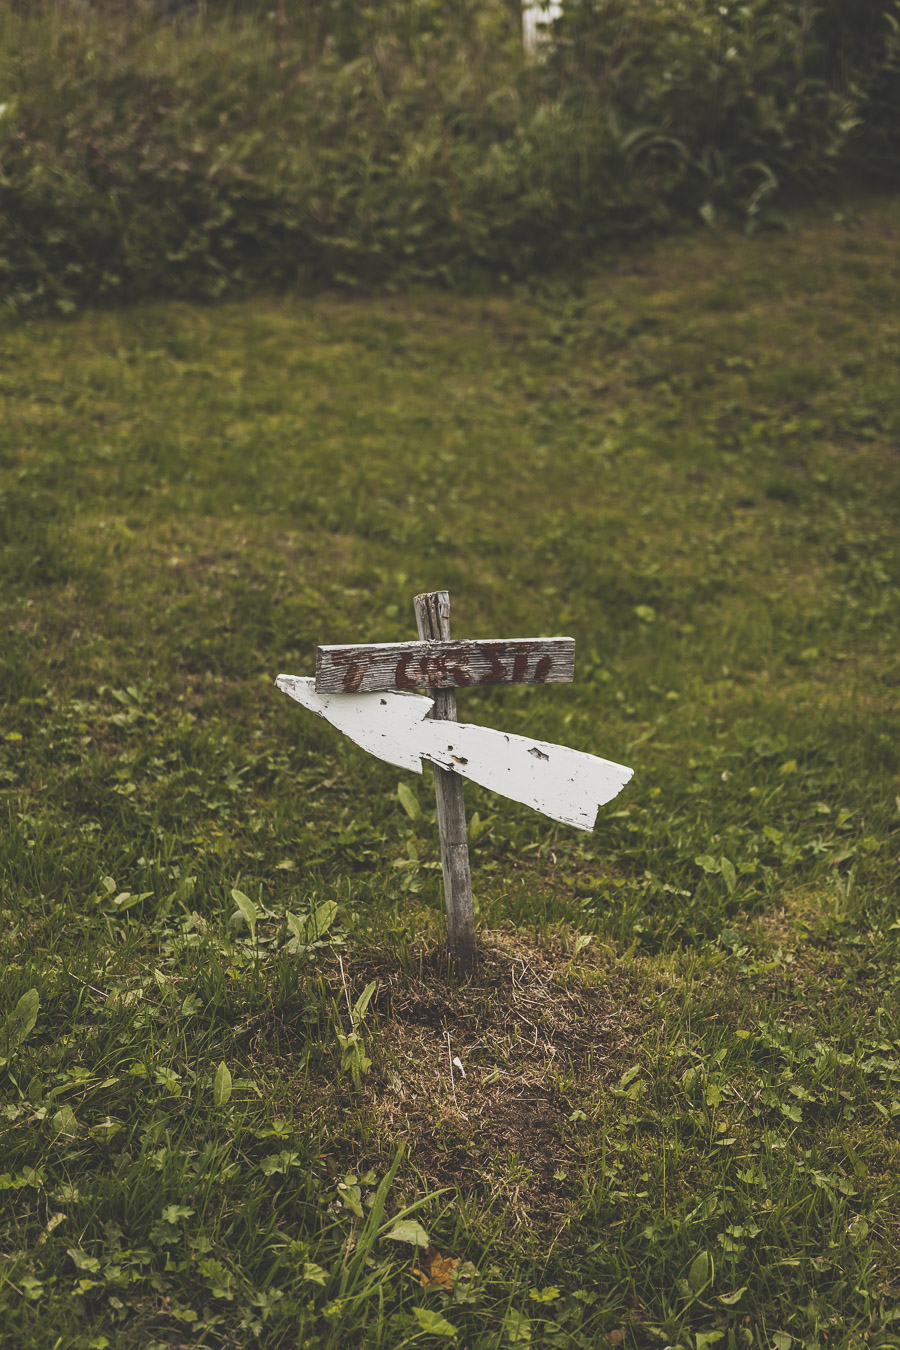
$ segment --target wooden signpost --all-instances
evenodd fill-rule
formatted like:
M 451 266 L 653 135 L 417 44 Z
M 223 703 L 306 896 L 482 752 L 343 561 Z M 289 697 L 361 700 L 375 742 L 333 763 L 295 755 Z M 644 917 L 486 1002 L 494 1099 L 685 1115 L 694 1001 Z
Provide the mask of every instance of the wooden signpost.
M 414 600 L 419 642 L 318 647 L 315 679 L 279 674 L 275 685 L 350 736 L 363 748 L 393 764 L 421 773 L 424 759 L 433 763 L 450 951 L 462 972 L 471 971 L 476 955 L 474 917 L 462 781 L 465 777 L 575 827 L 591 831 L 598 807 L 616 795 L 632 776 L 632 769 L 601 758 L 541 741 L 456 721 L 455 688 L 506 683 L 568 683 L 574 678 L 574 640 L 565 638 L 453 641 L 450 636 L 448 591 L 419 594 Z M 429 691 L 428 698 L 411 692 L 421 687 Z

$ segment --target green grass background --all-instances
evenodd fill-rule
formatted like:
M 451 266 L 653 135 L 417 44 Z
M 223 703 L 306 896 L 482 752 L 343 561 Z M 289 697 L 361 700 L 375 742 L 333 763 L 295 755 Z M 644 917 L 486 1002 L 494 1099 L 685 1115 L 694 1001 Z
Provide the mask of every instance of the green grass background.
M 11 1347 L 465 1345 L 879 1346 L 900 1345 L 900 1028 L 898 1024 L 898 484 L 900 480 L 900 207 L 891 198 L 797 219 L 791 232 L 748 239 L 717 232 L 634 251 L 575 288 L 549 283 L 504 296 L 272 297 L 210 309 L 169 302 L 0 331 L 3 624 L 0 743 L 3 1011 L 36 990 L 0 1038 L 0 1336 Z M 634 780 L 585 837 L 468 787 L 478 919 L 486 952 L 516 943 L 546 964 L 552 997 L 588 999 L 584 1034 L 610 1047 L 602 1086 L 576 1060 L 553 1071 L 558 1135 L 576 1161 L 550 1194 L 534 1190 L 535 1158 L 496 1153 L 480 1192 L 454 1186 L 440 1149 L 477 1149 L 479 1133 L 445 1102 L 431 1125 L 384 1130 L 376 1108 L 401 1060 L 393 1029 L 405 991 L 431 984 L 460 1018 L 461 999 L 440 960 L 441 898 L 429 781 L 403 776 L 416 801 L 398 799 L 398 775 L 277 694 L 276 673 L 312 673 L 316 643 L 410 638 L 414 592 L 450 588 L 457 635 L 573 634 L 577 643 L 573 686 L 462 693 L 460 715 L 633 764 Z M 478 1269 L 451 1293 L 419 1285 L 412 1247 L 376 1231 L 423 1197 L 415 1216 L 440 1252 Z M 497 1071 L 515 1103 L 516 1053 L 485 1047 L 470 1059 L 461 1108 L 470 1115 Z M 336 1035 L 353 1033 L 337 956 L 354 999 L 374 977 L 374 1000 L 354 1024 L 371 1066 L 355 1079 Z M 286 920 L 334 900 L 338 916 L 320 945 L 298 949 Z M 235 909 L 234 888 L 253 902 L 254 932 Z M 494 1012 L 477 989 L 470 994 L 486 1029 Z M 406 1148 L 389 1189 L 379 1191 L 401 1141 Z

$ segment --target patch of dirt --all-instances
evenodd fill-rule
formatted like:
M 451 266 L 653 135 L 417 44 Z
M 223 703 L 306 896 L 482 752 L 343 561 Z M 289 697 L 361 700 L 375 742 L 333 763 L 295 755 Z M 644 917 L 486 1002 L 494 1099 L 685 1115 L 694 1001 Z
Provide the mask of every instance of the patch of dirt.
M 536 946 L 520 933 L 482 933 L 478 974 L 469 984 L 448 984 L 437 952 L 425 960 L 415 977 L 367 964 L 364 979 L 378 978 L 380 1025 L 370 1047 L 374 1063 L 363 1090 L 375 1124 L 391 1139 L 408 1141 L 411 1161 L 429 1188 L 458 1187 L 484 1205 L 494 1201 L 510 1209 L 517 1223 L 535 1223 L 569 1209 L 593 1143 L 589 1120 L 591 1107 L 635 1058 L 635 1044 L 650 1016 L 635 992 L 617 981 L 616 968 L 602 968 L 584 952 L 575 958 L 560 942 L 555 948 Z M 363 972 L 354 964 L 352 986 L 361 985 Z M 573 1110 L 585 1112 L 585 1117 L 570 1122 Z

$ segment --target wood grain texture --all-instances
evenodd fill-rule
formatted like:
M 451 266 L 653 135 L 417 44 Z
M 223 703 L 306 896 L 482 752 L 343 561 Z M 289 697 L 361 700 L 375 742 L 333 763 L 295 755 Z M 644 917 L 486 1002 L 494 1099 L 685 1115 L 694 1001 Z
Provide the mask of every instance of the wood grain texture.
M 466 975 L 474 968 L 477 952 L 462 777 L 435 765 L 434 773 L 442 868 L 448 929 L 448 945 L 461 974 Z M 450 645 L 450 600 L 447 590 L 415 596 L 414 604 L 419 637 L 430 645 L 435 642 Z M 453 687 L 429 685 L 434 701 L 432 717 L 438 721 L 456 721 L 456 705 Z
M 546 638 L 452 641 L 445 638 L 406 643 L 319 646 L 317 650 L 316 685 L 317 693 L 363 693 L 426 688 L 430 690 L 509 683 L 570 683 L 574 676 L 574 639 L 567 637 Z M 432 622 L 440 628 L 441 616 L 433 611 L 424 615 L 423 631 L 432 632 Z

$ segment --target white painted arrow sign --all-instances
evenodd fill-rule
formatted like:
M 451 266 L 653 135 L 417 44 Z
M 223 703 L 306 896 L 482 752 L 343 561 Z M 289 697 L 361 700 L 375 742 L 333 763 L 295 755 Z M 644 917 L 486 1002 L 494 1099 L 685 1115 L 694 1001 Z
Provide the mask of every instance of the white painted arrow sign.
M 278 688 L 335 726 L 367 751 L 396 766 L 421 773 L 423 759 L 531 807 L 557 821 L 591 832 L 598 808 L 614 797 L 631 778 L 634 770 L 602 758 L 543 741 L 465 723 L 430 720 L 433 699 L 404 692 L 317 694 L 314 679 L 281 674 L 275 682 Z

